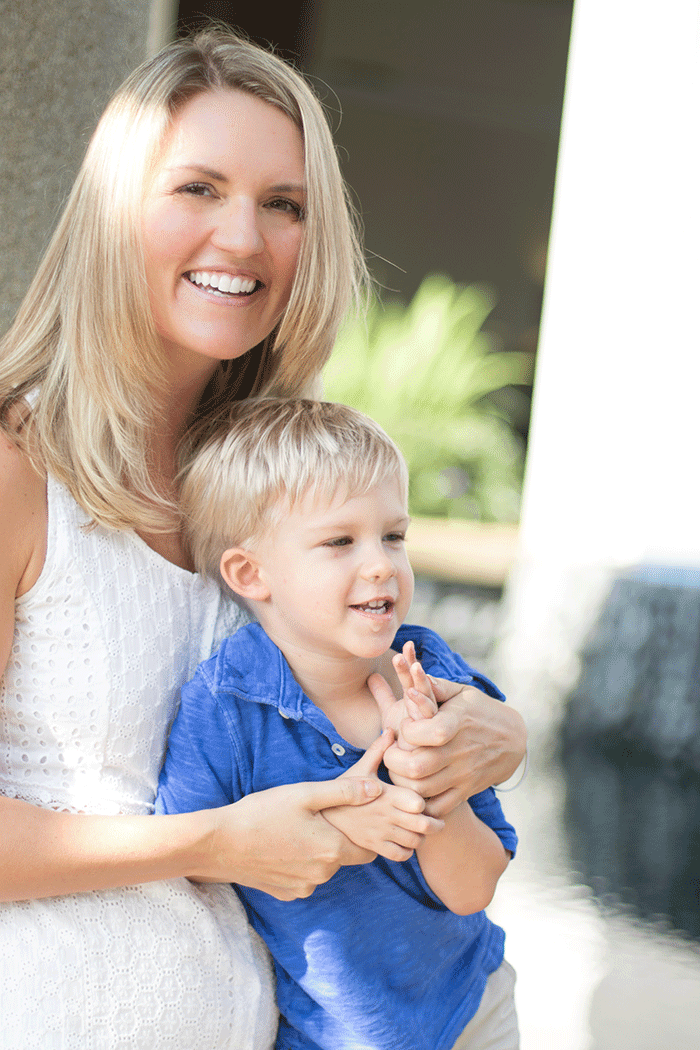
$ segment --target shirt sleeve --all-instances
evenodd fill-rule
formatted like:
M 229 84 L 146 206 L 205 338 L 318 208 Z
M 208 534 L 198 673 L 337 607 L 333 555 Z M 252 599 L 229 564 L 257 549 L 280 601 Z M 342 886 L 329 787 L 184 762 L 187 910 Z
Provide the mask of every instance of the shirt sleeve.
M 501 690 L 487 677 L 467 664 L 459 654 L 454 652 L 440 636 L 425 628 L 422 640 L 429 655 L 426 668 L 429 672 L 458 683 L 472 685 L 489 695 L 504 702 L 505 697 Z M 469 802 L 477 817 L 495 832 L 505 848 L 515 855 L 518 840 L 514 827 L 507 821 L 495 792 L 491 787 L 471 797 Z
M 506 819 L 499 801 L 493 788 L 491 787 L 469 798 L 469 804 L 478 818 L 496 833 L 505 849 L 509 851 L 514 856 L 517 849 L 518 839 L 514 828 Z
M 183 687 L 180 707 L 171 731 L 164 764 L 161 772 L 155 808 L 156 813 L 164 814 L 189 812 L 223 806 L 238 800 L 244 793 L 241 789 L 238 770 L 236 741 L 232 738 L 230 724 L 212 691 L 202 665 L 192 680 Z

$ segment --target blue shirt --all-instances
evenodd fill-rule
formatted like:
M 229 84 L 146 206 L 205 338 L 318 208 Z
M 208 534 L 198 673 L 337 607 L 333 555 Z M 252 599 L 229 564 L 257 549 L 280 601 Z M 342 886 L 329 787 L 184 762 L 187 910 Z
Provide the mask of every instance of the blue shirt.
M 344 867 L 306 899 L 282 901 L 255 889 L 236 887 L 254 927 L 267 943 L 275 963 L 280 1020 L 277 1050 L 449 1050 L 477 1009 L 488 977 L 503 960 L 504 933 L 482 912 L 462 917 L 449 912 L 426 883 L 415 856 L 402 864 L 379 857 L 369 864 Z M 163 814 L 226 805 L 252 792 L 294 782 L 332 780 L 358 761 L 363 752 L 342 738 L 325 715 L 303 694 L 282 654 L 256 623 L 238 630 L 211 659 L 200 665 L 192 682 L 184 687 L 180 710 L 172 730 L 155 809 Z M 398 652 L 410 638 L 427 673 L 476 686 L 503 700 L 496 687 L 452 652 L 436 634 L 424 628 L 403 625 L 393 643 Z M 492 788 L 470 798 L 475 814 L 497 833 L 505 848 L 514 853 L 517 841 L 513 827 L 507 823 Z M 379 775 L 389 781 L 384 766 Z

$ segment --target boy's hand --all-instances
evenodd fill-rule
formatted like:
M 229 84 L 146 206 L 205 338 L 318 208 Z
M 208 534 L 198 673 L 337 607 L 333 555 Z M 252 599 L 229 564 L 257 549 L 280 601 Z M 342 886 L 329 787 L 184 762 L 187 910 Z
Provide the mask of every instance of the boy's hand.
M 376 778 L 383 788 L 380 796 L 362 806 L 343 806 L 322 810 L 324 818 L 356 845 L 393 861 L 407 861 L 426 835 L 444 828 L 444 821 L 424 815 L 425 800 L 411 789 L 385 784 L 377 778 L 377 771 L 386 751 L 394 741 L 394 732 L 386 729 L 355 765 L 341 776 L 368 779 Z
M 383 729 L 391 728 L 395 733 L 397 746 L 403 750 L 413 750 L 414 746 L 407 741 L 404 735 L 404 726 L 406 722 L 430 719 L 437 713 L 438 709 L 433 681 L 425 673 L 416 656 L 415 647 L 413 641 L 407 641 L 404 646 L 401 654 L 396 654 L 392 660 L 393 665 L 403 689 L 403 697 L 398 701 L 383 677 L 378 674 L 371 675 L 368 681 L 368 685 L 380 710 Z

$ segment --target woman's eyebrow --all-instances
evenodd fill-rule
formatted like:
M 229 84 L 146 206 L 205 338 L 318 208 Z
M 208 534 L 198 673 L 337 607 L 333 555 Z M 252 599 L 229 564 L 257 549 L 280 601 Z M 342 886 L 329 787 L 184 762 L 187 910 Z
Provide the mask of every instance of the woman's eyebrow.
M 224 182 L 228 181 L 226 176 L 219 172 L 206 166 L 195 163 L 178 165 L 167 168 L 166 170 L 173 173 L 186 171 L 195 172 L 210 178 L 216 181 Z

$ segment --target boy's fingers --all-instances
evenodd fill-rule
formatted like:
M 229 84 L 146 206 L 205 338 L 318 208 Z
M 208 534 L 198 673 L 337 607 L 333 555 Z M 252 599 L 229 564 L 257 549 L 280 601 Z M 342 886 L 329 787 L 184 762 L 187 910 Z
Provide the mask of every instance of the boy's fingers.
M 414 720 L 431 718 L 437 713 L 438 707 L 434 700 L 415 689 L 411 689 L 408 694 L 406 700 L 407 709 Z
M 384 678 L 378 673 L 374 673 L 367 679 L 367 685 L 379 708 L 382 721 L 388 715 L 391 709 L 397 702 L 393 692 Z
M 359 760 L 344 774 L 342 778 L 371 777 L 376 777 L 380 765 L 387 750 L 394 741 L 395 737 L 392 729 L 386 729 L 370 746 Z
M 432 700 L 436 700 L 431 679 L 425 672 L 420 662 L 416 660 L 411 664 L 411 673 L 415 689 L 427 696 Z
M 410 671 L 410 667 L 404 655 L 398 654 L 392 658 L 392 663 L 399 679 L 402 688 L 404 693 L 414 685 L 413 679 Z

